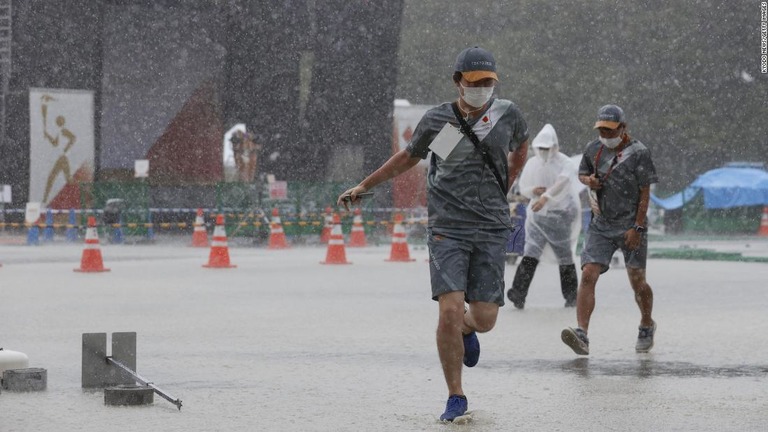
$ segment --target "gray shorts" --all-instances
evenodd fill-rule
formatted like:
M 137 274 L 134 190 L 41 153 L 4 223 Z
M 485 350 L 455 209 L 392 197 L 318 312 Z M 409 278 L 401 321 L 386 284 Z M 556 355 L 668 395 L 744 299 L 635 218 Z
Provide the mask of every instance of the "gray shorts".
M 647 243 L 647 233 L 641 233 L 641 242 L 638 248 L 631 251 L 626 248 L 623 235 L 625 230 L 602 230 L 591 223 L 585 237 L 584 246 L 581 255 L 581 268 L 590 263 L 596 263 L 602 266 L 601 273 L 605 273 L 609 269 L 609 265 L 614 254 L 617 250 L 621 249 L 624 256 L 625 265 L 628 267 L 646 269 L 648 241 Z
M 428 229 L 428 243 L 430 258 L 430 270 L 433 301 L 443 294 L 456 291 L 463 291 L 467 302 L 480 301 L 504 305 L 504 279 L 506 248 L 508 237 L 508 230 L 493 230 L 471 229 L 466 230 L 432 228 Z

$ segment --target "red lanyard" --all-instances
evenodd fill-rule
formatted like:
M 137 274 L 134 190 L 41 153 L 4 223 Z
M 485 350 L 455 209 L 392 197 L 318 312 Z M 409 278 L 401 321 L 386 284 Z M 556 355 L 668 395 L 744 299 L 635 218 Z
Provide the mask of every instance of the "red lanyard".
M 611 173 L 621 157 L 624 149 L 623 142 L 622 143 L 622 149 L 616 154 L 609 167 L 606 173 L 601 179 L 601 182 L 608 178 Z M 595 157 L 595 163 L 594 161 L 595 169 L 595 177 L 599 177 L 599 173 L 598 171 L 600 158 L 604 147 L 606 147 L 602 144 Z

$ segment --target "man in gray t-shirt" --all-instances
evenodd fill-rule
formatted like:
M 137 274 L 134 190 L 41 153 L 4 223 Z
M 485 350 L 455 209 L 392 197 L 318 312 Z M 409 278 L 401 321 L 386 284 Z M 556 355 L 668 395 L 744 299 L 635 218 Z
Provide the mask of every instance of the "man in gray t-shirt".
M 527 125 L 515 104 L 507 100 L 492 98 L 494 87 L 498 80 L 495 61 L 491 53 L 479 47 L 472 47 L 462 51 L 457 58 L 453 78 L 460 97 L 454 102 L 442 104 L 428 111 L 421 119 L 408 146 L 396 154 L 358 185 L 346 191 L 339 197 L 338 204 L 346 207 L 358 200 L 358 195 L 410 169 L 422 159 L 430 157 L 430 167 L 427 179 L 429 248 L 432 297 L 439 305 L 437 345 L 449 396 L 445 411 L 439 419 L 449 422 L 465 414 L 468 408 L 461 381 L 462 363 L 471 368 L 479 361 L 480 347 L 476 333 L 485 333 L 494 327 L 499 309 L 503 304 L 505 253 L 511 221 L 506 194 L 525 163 L 528 143 Z M 465 300 L 470 304 L 465 313 Z
M 615 105 L 604 105 L 598 112 L 598 119 L 594 127 L 599 132 L 599 139 L 587 144 L 579 169 L 579 180 L 589 187 L 592 219 L 585 237 L 585 241 L 581 256 L 582 274 L 577 296 L 577 328 L 565 328 L 561 334 L 562 340 L 578 354 L 589 354 L 589 340 L 587 335 L 590 318 L 595 306 L 595 286 L 600 275 L 608 270 L 612 256 L 619 249 L 623 252 L 627 272 L 641 315 L 636 351 L 640 353 L 648 352 L 653 346 L 656 324 L 652 319 L 653 293 L 646 280 L 647 238 L 646 216 L 650 193 L 650 185 L 658 180 L 649 149 L 639 141 L 629 136 L 623 110 Z

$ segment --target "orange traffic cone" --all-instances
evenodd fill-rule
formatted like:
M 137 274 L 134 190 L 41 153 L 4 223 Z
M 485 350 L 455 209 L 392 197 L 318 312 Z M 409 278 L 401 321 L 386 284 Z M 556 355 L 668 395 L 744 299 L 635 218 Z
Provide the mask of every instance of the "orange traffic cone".
M 80 268 L 74 269 L 77 272 L 105 272 L 110 271 L 110 269 L 104 268 L 102 256 L 100 249 L 95 217 L 89 215 L 87 222 L 87 226 L 85 241 L 85 247 L 82 254 Z
M 322 230 L 320 239 L 321 243 L 328 243 L 330 238 L 334 223 L 333 222 L 332 210 L 331 207 L 326 207 L 325 212 L 324 225 Z
M 402 224 L 403 220 L 403 216 L 400 214 L 395 214 L 395 224 L 393 230 L 391 251 L 390 258 L 385 261 L 394 262 L 405 262 L 416 261 L 410 258 L 409 250 L 406 238 L 406 233 Z
M 321 262 L 321 264 L 352 264 L 346 260 L 346 258 L 343 233 L 342 232 L 340 216 L 335 212 L 333 215 L 333 226 L 328 243 L 327 253 L 325 261 Z
M 361 208 L 355 208 L 353 220 L 353 224 L 351 229 L 350 238 L 350 247 L 365 247 L 367 244 L 366 239 L 361 212 Z
M 758 232 L 758 236 L 768 236 L 768 206 L 764 206 L 761 221 L 760 227 Z
M 192 241 L 192 247 L 208 247 L 208 238 L 206 229 L 204 225 L 203 212 L 202 208 L 198 208 L 196 218 L 194 223 L 194 227 Z
M 271 223 L 270 226 L 270 235 L 268 247 L 270 249 L 285 249 L 289 247 L 287 243 L 286 238 L 281 222 L 278 209 L 273 207 Z
M 204 264 L 203 267 L 212 268 L 233 268 L 237 265 L 231 265 L 229 255 L 223 214 L 219 214 L 216 219 L 216 225 L 214 230 L 208 264 Z

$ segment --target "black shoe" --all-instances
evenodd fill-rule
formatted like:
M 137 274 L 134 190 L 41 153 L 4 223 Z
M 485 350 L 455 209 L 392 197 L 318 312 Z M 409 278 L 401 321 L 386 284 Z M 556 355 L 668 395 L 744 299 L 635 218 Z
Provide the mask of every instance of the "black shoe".
M 513 303 L 514 307 L 518 309 L 524 309 L 525 303 L 525 299 L 521 299 L 517 294 L 511 287 L 507 292 L 507 296 L 509 300 Z
M 575 264 L 569 265 L 560 265 L 559 270 L 562 294 L 566 301 L 565 307 L 572 307 L 576 305 L 576 301 L 578 286 L 578 279 Z

